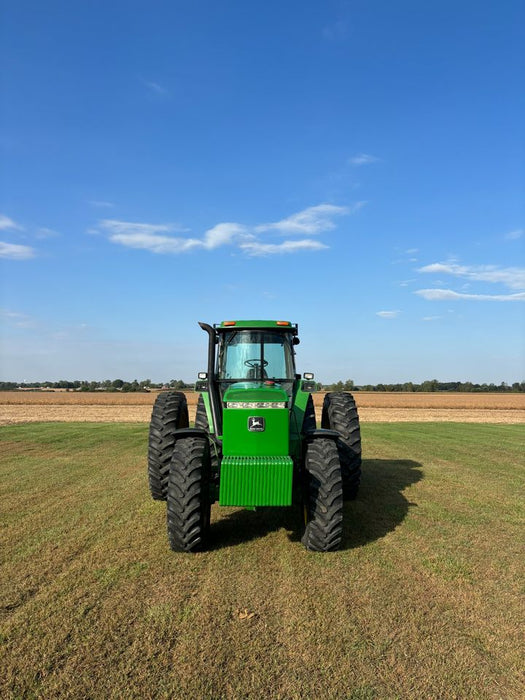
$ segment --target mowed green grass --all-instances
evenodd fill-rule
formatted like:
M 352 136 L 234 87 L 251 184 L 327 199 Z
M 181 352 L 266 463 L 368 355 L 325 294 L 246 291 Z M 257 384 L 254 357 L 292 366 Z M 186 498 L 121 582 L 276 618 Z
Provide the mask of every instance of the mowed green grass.
M 0 697 L 7 698 L 288 698 L 521 698 L 525 693 L 520 671 L 523 662 L 521 593 L 522 563 L 523 425 L 405 424 L 364 424 L 364 476 L 359 500 L 346 504 L 344 550 L 330 554 L 308 553 L 298 541 L 293 509 L 250 511 L 212 507 L 212 550 L 192 556 L 169 551 L 165 529 L 165 504 L 150 500 L 146 478 L 147 426 L 128 424 L 35 424 L 1 428 L 1 461 Z

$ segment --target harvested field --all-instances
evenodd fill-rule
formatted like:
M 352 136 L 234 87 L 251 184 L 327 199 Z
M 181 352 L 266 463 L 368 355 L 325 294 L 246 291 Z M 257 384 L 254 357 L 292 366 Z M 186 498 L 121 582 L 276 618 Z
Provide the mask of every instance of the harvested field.
M 525 393 L 445 393 L 355 392 L 354 396 L 358 407 L 375 408 L 413 408 L 466 409 L 494 409 L 525 410 Z M 123 393 L 119 392 L 88 392 L 4 391 L 0 392 L 0 405 L 54 405 L 151 406 L 154 402 L 159 392 L 142 393 L 138 392 Z M 199 394 L 189 390 L 186 394 L 189 406 L 196 405 Z M 322 406 L 325 391 L 313 394 L 315 406 Z
M 356 392 L 355 396 L 362 422 L 458 421 L 474 423 L 525 423 L 525 394 L 402 393 Z M 87 422 L 149 422 L 152 407 L 157 393 L 51 392 L 0 392 L 0 425 L 30 422 L 80 421 Z M 194 420 L 198 393 L 187 392 L 190 420 Z M 314 401 L 319 420 L 324 392 L 314 393 Z

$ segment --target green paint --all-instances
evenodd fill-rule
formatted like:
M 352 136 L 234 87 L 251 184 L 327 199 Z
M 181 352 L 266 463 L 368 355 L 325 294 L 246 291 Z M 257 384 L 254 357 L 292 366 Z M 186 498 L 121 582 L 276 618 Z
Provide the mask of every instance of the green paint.
M 241 402 L 284 402 L 288 403 L 289 399 L 288 395 L 285 391 L 274 385 L 260 384 L 254 384 L 253 380 L 249 382 L 239 382 L 227 390 L 224 395 L 223 400 L 225 403 L 234 401 Z
M 289 411 L 285 409 L 223 409 L 223 455 L 228 456 L 255 456 L 259 455 L 272 456 L 284 456 L 289 454 Z M 264 424 L 264 430 L 260 432 L 249 431 L 250 418 L 255 420 L 259 419 L 259 423 Z
M 278 325 L 276 320 L 237 320 L 234 325 L 225 325 L 224 321 L 217 327 L 221 329 L 229 329 L 233 330 L 243 328 L 252 328 L 256 329 L 265 328 L 277 329 L 279 330 L 297 333 L 297 325 L 290 323 L 286 326 Z
M 210 397 L 208 392 L 202 392 L 202 395 L 208 421 L 209 429 L 210 434 L 214 434 L 215 430 L 211 408 L 210 401 Z
M 290 414 L 290 445 L 291 453 L 295 456 L 299 456 L 301 451 L 301 432 L 307 404 L 310 393 L 302 390 L 303 381 L 301 380 L 298 387 Z
M 246 507 L 267 506 L 291 506 L 292 500 L 293 463 L 291 457 L 260 456 L 256 457 L 236 456 L 230 456 L 223 459 L 221 467 L 221 475 L 219 504 L 225 506 L 242 506 Z

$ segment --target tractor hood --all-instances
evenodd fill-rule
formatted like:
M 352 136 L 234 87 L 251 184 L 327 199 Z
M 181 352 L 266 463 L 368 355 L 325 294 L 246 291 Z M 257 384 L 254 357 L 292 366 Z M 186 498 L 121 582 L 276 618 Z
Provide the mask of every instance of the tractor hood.
M 223 398 L 227 408 L 241 408 L 241 406 L 227 406 L 232 403 L 255 404 L 252 406 L 245 405 L 246 408 L 273 408 L 269 405 L 260 406 L 257 404 L 278 404 L 274 408 L 286 408 L 289 398 L 287 393 L 277 385 L 263 382 L 259 383 L 251 381 L 252 382 L 237 382 L 229 387 L 225 392 Z

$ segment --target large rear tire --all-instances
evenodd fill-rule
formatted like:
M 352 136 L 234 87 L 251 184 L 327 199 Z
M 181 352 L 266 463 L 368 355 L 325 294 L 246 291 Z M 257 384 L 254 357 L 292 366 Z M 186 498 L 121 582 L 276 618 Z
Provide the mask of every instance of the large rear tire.
M 338 443 L 341 465 L 344 498 L 351 500 L 356 498 L 360 484 L 361 474 L 361 442 L 359 418 L 355 401 L 352 395 L 346 392 L 330 392 L 325 395 L 322 412 L 322 427 L 338 431 L 341 437 Z
M 169 467 L 175 443 L 175 430 L 189 426 L 187 402 L 185 395 L 181 392 L 163 392 L 158 395 L 152 411 L 149 433 L 148 458 L 148 478 L 151 495 L 156 500 L 166 500 L 169 474 Z
M 207 438 L 203 436 L 181 438 L 176 442 L 171 461 L 167 494 L 167 526 L 169 543 L 172 550 L 179 552 L 192 552 L 204 549 L 209 535 L 210 519 L 210 465 L 209 444 Z
M 343 494 L 339 454 L 336 442 L 332 439 L 326 438 L 317 438 L 308 442 L 306 450 L 304 476 L 304 507 L 306 519 L 306 526 L 301 542 L 311 551 L 325 552 L 339 549 L 342 541 L 343 523 Z

